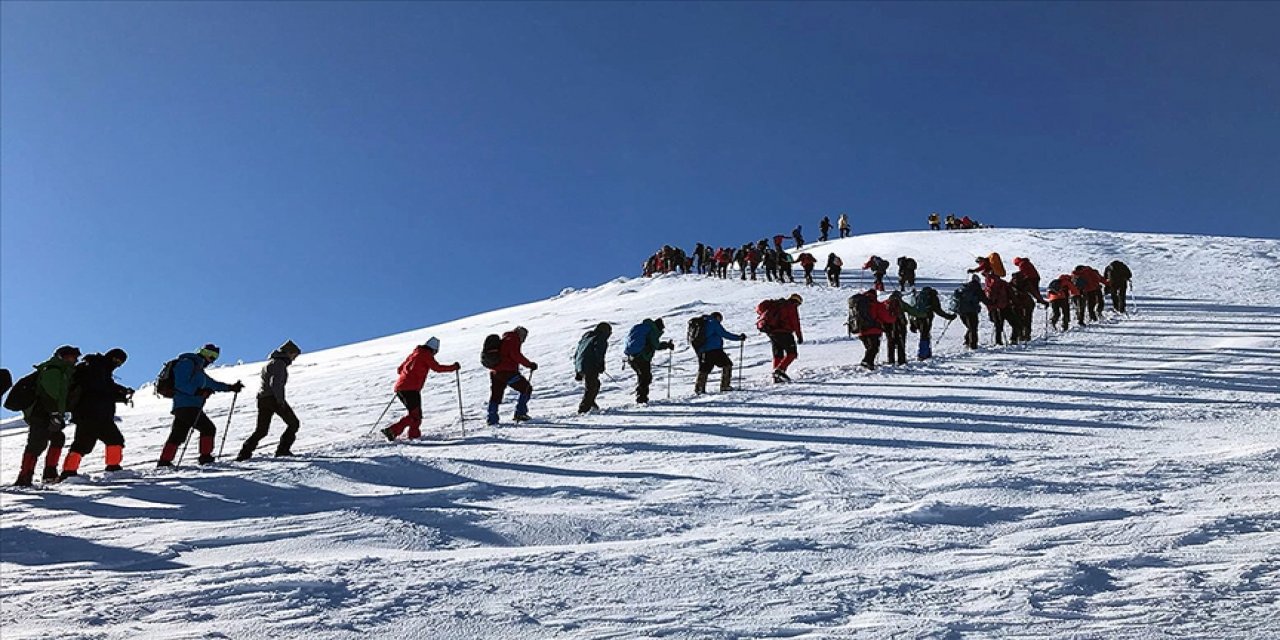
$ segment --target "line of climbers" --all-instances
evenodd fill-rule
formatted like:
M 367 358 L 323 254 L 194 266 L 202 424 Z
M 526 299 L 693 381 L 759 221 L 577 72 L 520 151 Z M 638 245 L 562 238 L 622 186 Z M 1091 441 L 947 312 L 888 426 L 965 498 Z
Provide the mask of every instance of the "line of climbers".
M 803 249 L 805 242 L 801 225 L 797 225 L 789 235 L 779 234 L 772 237 L 772 248 L 768 239 L 762 239 L 756 243 L 747 243 L 736 249 L 732 247 L 713 247 L 699 242 L 691 252 L 685 252 L 682 248 L 665 245 L 645 260 L 642 266 L 642 275 L 646 277 L 669 273 L 710 275 L 728 279 L 729 266 L 736 264 L 742 279 L 746 279 L 749 267 L 750 279 L 755 280 L 758 269 L 763 264 L 768 279 L 795 282 L 790 270 L 794 260 L 784 249 L 784 242 L 790 237 L 795 251 Z M 836 223 L 832 223 L 829 216 L 824 216 L 819 223 L 819 242 L 829 241 L 831 229 L 837 229 L 840 238 L 851 237 L 851 228 L 847 214 L 841 212 Z
M 958 218 L 953 214 L 949 214 L 942 220 L 937 212 L 933 212 L 927 218 L 928 227 L 932 230 L 939 230 L 943 228 L 950 230 L 963 230 L 987 228 L 995 228 L 991 225 L 986 225 L 967 215 Z
M 1079 325 L 1100 320 L 1108 293 L 1115 311 L 1125 313 L 1132 271 L 1119 259 L 1110 263 L 1103 274 L 1085 264 L 1053 279 L 1041 297 L 1039 273 L 1029 258 L 1017 257 L 1012 261 L 1018 270 L 1008 280 L 1000 255 L 978 256 L 971 279 L 953 292 L 949 309 L 932 286 L 915 290 L 915 260 L 899 257 L 898 288 L 881 301 L 888 261 L 872 255 L 863 266 L 875 276 L 873 287 L 848 298 L 847 331 L 864 345 L 863 368 L 874 369 L 884 335 L 890 364 L 905 364 L 907 332 L 918 333 L 917 359 L 930 359 L 934 316 L 951 322 L 958 317 L 966 328 L 964 343 L 968 349 L 978 348 L 979 311 L 986 306 L 996 345 L 1004 344 L 1004 326 L 1009 324 L 1011 345 L 1030 340 L 1036 303 L 1052 308 L 1051 325 L 1068 331 L 1072 307 Z M 115 421 L 116 404 L 131 402 L 135 390 L 116 383 L 113 372 L 128 359 L 123 348 L 83 357 L 75 346 L 63 345 L 13 386 L 3 406 L 23 413 L 29 431 L 16 486 L 31 486 L 40 456 L 44 454 L 43 481 L 56 482 L 77 475 L 83 458 L 102 440 L 107 471 L 122 470 L 124 438 Z M 243 383 L 220 383 L 205 371 L 221 354 L 217 345 L 209 344 L 165 363 L 155 382 L 156 394 L 171 399 L 173 421 L 156 466 L 171 467 L 192 430 L 198 432 L 198 464 L 213 463 L 216 427 L 203 410 L 207 399 L 216 392 L 241 392 Z M 486 422 L 499 425 L 499 409 L 508 388 L 518 392 L 513 421 L 530 421 L 528 405 L 533 392 L 532 376 L 539 366 L 522 354 L 529 331 L 519 326 L 505 333 L 485 337 L 480 360 L 491 376 Z M 286 425 L 274 456 L 289 457 L 301 423 L 287 401 L 288 368 L 303 351 L 290 340 L 271 353 L 260 374 L 256 427 L 234 459 L 250 460 L 277 415 Z M 388 439 L 421 437 L 422 393 L 429 372 L 459 372 L 460 363 L 439 364 L 440 341 L 433 337 L 418 347 L 399 365 L 394 398 L 403 404 L 408 414 L 380 431 Z M 773 382 L 790 383 L 788 371 L 804 341 L 799 312 L 803 297 L 795 293 L 786 298 L 762 300 L 756 307 L 756 328 L 771 340 Z M 686 337 L 698 360 L 694 394 L 705 394 L 711 372 L 721 369 L 720 391 L 731 391 L 735 365 L 724 349 L 726 340 L 744 343 L 748 336 L 726 330 L 719 311 L 689 319 Z M 629 329 L 624 347 L 624 361 L 636 374 L 635 402 L 647 404 L 653 377 L 652 361 L 657 351 L 675 349 L 673 341 L 663 339 L 666 324 L 660 319 L 646 319 Z M 613 326 L 603 321 L 581 336 L 572 355 L 576 379 L 585 385 L 579 413 L 595 412 Z M 67 412 L 76 426 L 75 437 L 59 473 Z M 0 368 L 0 395 L 10 388 L 12 377 Z

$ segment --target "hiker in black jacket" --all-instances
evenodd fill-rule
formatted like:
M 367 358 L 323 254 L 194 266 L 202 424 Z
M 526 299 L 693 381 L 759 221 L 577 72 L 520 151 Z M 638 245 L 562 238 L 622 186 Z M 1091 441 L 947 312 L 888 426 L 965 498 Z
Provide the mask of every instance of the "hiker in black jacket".
M 906 256 L 902 256 L 897 259 L 899 288 L 902 291 L 915 287 L 917 263 L 913 258 Z
M 286 425 L 286 429 L 282 435 L 275 452 L 275 457 L 286 457 L 295 455 L 291 451 L 300 423 L 286 399 L 286 386 L 288 379 L 288 367 L 301 353 L 300 348 L 290 340 L 273 352 L 261 372 L 261 387 L 257 398 L 258 412 L 256 429 L 244 443 L 236 459 L 242 461 L 250 459 L 261 440 L 268 434 L 271 421 L 274 415 L 280 416 Z
M 118 471 L 122 469 L 124 438 L 115 421 L 116 404 L 130 401 L 135 390 L 116 383 L 114 379 L 114 371 L 128 359 L 124 349 L 114 348 L 103 354 L 89 354 L 77 365 L 72 375 L 72 420 L 76 427 L 73 443 L 64 461 L 60 479 L 76 476 L 83 457 L 91 453 L 99 439 L 105 444 L 106 471 Z
M 1105 269 L 1104 278 L 1107 283 L 1106 288 L 1111 297 L 1113 309 L 1122 313 L 1127 313 L 1127 291 L 1132 277 L 1132 273 L 1127 265 L 1119 260 L 1114 260 Z
M 919 333 L 919 342 L 917 356 L 919 360 L 925 360 L 931 358 L 931 332 L 933 324 L 933 316 L 938 316 L 953 322 L 957 317 L 943 309 L 937 292 L 931 287 L 925 286 L 914 297 L 914 304 L 908 305 L 904 304 L 903 308 L 909 315 L 909 330 Z
M 601 387 L 600 375 L 605 372 L 606 355 L 612 328 L 608 322 L 601 322 L 582 336 L 576 349 L 574 358 L 575 368 L 575 379 L 585 383 L 584 394 L 577 411 L 581 414 L 599 410 L 596 400 Z

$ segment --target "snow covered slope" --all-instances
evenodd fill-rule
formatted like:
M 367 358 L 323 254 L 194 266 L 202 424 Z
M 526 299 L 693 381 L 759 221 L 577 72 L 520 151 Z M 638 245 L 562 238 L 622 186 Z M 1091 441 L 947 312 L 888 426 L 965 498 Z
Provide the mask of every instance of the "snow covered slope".
M 857 269 L 846 269 L 846 290 L 682 277 L 629 279 L 370 342 L 305 355 L 294 365 L 290 393 L 303 425 L 296 461 L 263 460 L 165 472 L 150 470 L 168 428 L 167 405 L 147 396 L 122 415 L 133 479 L 102 479 L 100 449 L 82 467 L 95 478 L 42 491 L 5 491 L 2 500 L 0 622 L 4 637 L 620 638 L 899 637 L 1275 637 L 1280 634 L 1280 399 L 1280 240 L 1010 229 L 868 235 L 811 247 L 815 254 L 835 252 L 854 268 L 871 255 L 917 257 L 921 283 L 953 289 L 977 254 L 1029 255 L 1046 278 L 1080 264 L 1122 258 L 1135 270 L 1135 314 L 1019 346 L 962 352 L 958 326 L 937 342 L 935 360 L 865 373 L 853 368 L 862 349 L 844 336 L 845 299 L 858 282 Z M 663 317 L 679 346 L 687 317 L 714 309 L 724 312 L 728 329 L 749 332 L 743 390 L 693 398 L 691 351 L 677 351 L 669 403 L 663 353 L 650 407 L 632 406 L 628 393 L 634 377 L 619 364 L 625 330 L 644 317 Z M 432 375 L 425 393 L 427 431 L 440 439 L 392 444 L 364 435 L 390 396 L 395 367 L 411 348 L 433 334 L 442 340 L 441 361 L 461 360 L 467 420 L 462 438 L 453 377 Z M 476 362 L 483 337 L 517 324 L 530 328 L 526 353 L 540 364 L 532 410 L 545 424 L 481 428 L 488 381 Z M 756 301 L 801 290 L 806 338 L 791 386 L 767 385 L 769 346 L 752 328 Z M 601 320 L 616 323 L 600 416 L 579 417 L 569 359 L 579 334 Z M 21 423 L 0 429 L 0 475 L 11 483 L 25 434 Z M 242 397 L 232 421 L 229 452 L 252 430 L 252 401 Z M 214 369 L 215 378 L 254 383 L 259 364 Z M 207 409 L 221 430 L 231 399 L 219 394 Z M 279 423 L 260 451 L 271 452 Z

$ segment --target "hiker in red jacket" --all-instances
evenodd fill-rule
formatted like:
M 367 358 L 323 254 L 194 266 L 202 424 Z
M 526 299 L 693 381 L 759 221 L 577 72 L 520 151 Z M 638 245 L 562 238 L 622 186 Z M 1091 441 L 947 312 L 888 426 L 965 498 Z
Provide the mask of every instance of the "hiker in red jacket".
M 1012 293 L 1010 285 L 1002 279 L 990 274 L 985 277 L 984 292 L 987 298 L 986 304 L 989 317 L 994 326 L 994 338 L 997 345 L 1004 345 L 1004 326 L 1008 321 L 1013 337 L 1010 342 L 1015 343 L 1021 332 L 1016 315 L 1011 312 L 1012 300 Z
M 787 367 L 798 358 L 798 344 L 803 344 L 803 336 L 797 308 L 804 302 L 800 294 L 793 294 L 786 299 L 762 301 L 757 307 L 758 316 L 757 328 L 769 337 L 772 346 L 773 362 L 773 379 L 775 383 L 785 383 L 791 381 L 787 373 Z
M 886 327 L 892 327 L 898 320 L 885 305 L 877 299 L 877 290 L 871 289 L 863 293 L 852 296 L 850 300 L 850 309 L 854 326 L 865 350 L 861 366 L 869 370 L 875 370 L 875 361 L 879 351 L 881 337 Z
M 798 260 L 802 267 L 804 272 L 806 286 L 811 286 L 814 284 L 813 277 L 813 270 L 818 259 L 810 253 L 806 252 L 799 255 Z
M 967 270 L 967 273 L 975 273 L 985 277 L 995 273 L 994 269 L 991 264 L 989 257 L 985 256 L 979 256 L 974 259 L 977 264 L 975 268 Z
M 528 335 L 527 329 L 518 325 L 514 330 L 501 335 L 496 364 L 490 367 L 491 393 L 488 405 L 488 424 L 495 427 L 498 423 L 498 408 L 508 387 L 517 391 L 519 395 L 514 416 L 515 422 L 523 422 L 529 420 L 528 403 L 532 393 L 531 383 L 521 375 L 519 370 L 522 365 L 533 371 L 537 371 L 537 364 L 527 359 L 522 353 L 521 348 Z
M 434 371 L 440 373 L 458 371 L 461 365 L 456 362 L 450 365 L 440 365 L 435 358 L 440 346 L 438 338 L 432 337 L 413 351 L 398 368 L 398 378 L 394 388 L 396 394 L 407 410 L 409 414 L 380 432 L 389 440 L 394 441 L 407 427 L 409 440 L 421 437 L 420 427 L 422 422 L 421 393 L 429 372 Z
M 1039 288 L 1041 277 L 1036 268 L 1032 263 L 1029 258 L 1023 257 L 1015 257 L 1012 263 L 1016 266 L 1021 277 L 1016 280 L 1017 288 L 1033 296 L 1039 304 L 1048 306 L 1048 304 L 1042 296 Z
M 1047 296 L 1052 312 L 1050 324 L 1056 327 L 1060 316 L 1062 320 L 1062 331 L 1069 330 L 1069 322 L 1071 311 L 1070 307 L 1071 301 L 1079 296 L 1079 291 L 1074 285 L 1072 277 L 1068 274 L 1062 274 L 1048 284 Z
M 1072 273 L 1076 286 L 1081 292 L 1083 309 L 1078 312 L 1079 323 L 1083 324 L 1083 311 L 1087 309 L 1090 321 L 1099 321 L 1104 309 L 1104 287 L 1108 284 L 1105 278 L 1093 267 L 1082 265 L 1077 265 Z

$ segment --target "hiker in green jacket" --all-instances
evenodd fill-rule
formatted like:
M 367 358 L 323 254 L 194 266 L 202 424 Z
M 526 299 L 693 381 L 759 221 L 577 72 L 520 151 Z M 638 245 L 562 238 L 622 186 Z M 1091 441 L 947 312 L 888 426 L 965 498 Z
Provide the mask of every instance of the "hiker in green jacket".
M 647 319 L 631 328 L 625 345 L 624 354 L 628 363 L 637 375 L 636 402 L 640 404 L 647 404 L 649 400 L 649 389 L 652 382 L 652 360 L 657 350 L 674 350 L 674 344 L 670 341 L 660 340 L 665 328 L 664 321 L 660 318 L 655 320 Z
M 20 471 L 15 486 L 32 487 L 35 467 L 41 453 L 48 449 L 42 477 L 45 482 L 55 482 L 59 479 L 58 467 L 66 437 L 64 433 L 66 414 L 70 408 L 68 404 L 74 367 L 81 354 L 80 350 L 73 346 L 65 345 L 58 348 L 50 359 L 36 366 L 37 374 L 34 400 L 30 406 L 23 410 L 24 418 L 29 427 L 28 436 Z

